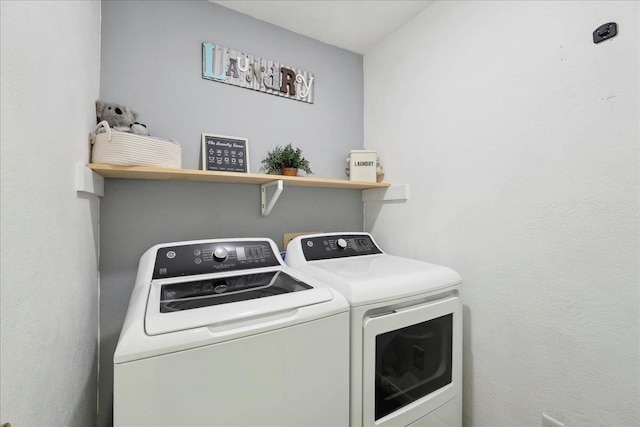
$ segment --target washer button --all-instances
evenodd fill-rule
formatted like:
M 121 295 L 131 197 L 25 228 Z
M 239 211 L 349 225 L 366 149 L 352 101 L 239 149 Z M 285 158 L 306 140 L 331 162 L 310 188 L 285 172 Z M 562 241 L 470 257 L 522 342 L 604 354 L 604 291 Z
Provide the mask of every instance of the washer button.
M 228 256 L 228 252 L 226 248 L 219 246 L 221 247 L 216 247 L 213 254 L 217 261 L 224 261 L 227 257 Z
M 346 249 L 347 245 L 347 241 L 345 239 L 341 238 L 339 238 L 336 242 L 338 248 L 343 250 Z

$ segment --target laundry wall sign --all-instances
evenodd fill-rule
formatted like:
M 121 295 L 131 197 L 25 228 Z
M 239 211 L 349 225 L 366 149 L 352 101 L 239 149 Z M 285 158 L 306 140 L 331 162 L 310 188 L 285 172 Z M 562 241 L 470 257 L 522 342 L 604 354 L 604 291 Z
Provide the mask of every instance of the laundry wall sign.
M 202 78 L 263 92 L 308 103 L 313 103 L 314 96 L 314 75 L 306 71 L 283 65 L 277 62 L 265 59 L 229 48 L 205 42 L 202 46 Z

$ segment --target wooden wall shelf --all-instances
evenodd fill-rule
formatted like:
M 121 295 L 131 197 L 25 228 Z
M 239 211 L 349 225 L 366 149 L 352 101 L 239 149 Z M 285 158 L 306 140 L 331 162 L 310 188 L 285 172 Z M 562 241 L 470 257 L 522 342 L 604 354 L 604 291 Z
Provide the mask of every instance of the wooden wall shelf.
M 276 181 L 282 181 L 284 185 L 293 186 L 353 189 L 360 190 L 391 187 L 389 183 L 379 183 L 308 177 L 296 177 L 277 175 L 209 171 L 186 169 L 174 169 L 140 166 L 117 166 L 106 164 L 91 163 L 87 166 L 95 172 L 105 178 L 159 180 L 205 182 L 248 184 L 267 184 Z
M 261 200 L 260 204 L 262 216 L 268 216 L 283 190 L 283 185 L 294 186 L 361 190 L 384 189 L 390 187 L 390 183 L 379 183 L 308 177 L 226 172 L 209 171 L 185 169 L 174 169 L 140 166 L 118 166 L 105 164 L 89 163 L 88 168 L 104 178 L 157 180 L 203 182 L 245 184 L 261 185 Z M 90 181 L 81 170 L 78 174 L 81 184 L 78 191 L 85 191 L 86 183 Z M 271 187 L 275 187 L 271 197 L 267 194 Z M 95 184 L 88 186 L 93 188 Z

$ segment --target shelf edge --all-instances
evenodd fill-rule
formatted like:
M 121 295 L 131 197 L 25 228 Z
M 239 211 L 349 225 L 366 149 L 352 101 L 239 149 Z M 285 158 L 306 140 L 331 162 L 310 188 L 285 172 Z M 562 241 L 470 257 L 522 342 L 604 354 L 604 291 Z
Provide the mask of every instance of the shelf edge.
M 126 179 L 166 180 L 177 181 L 208 182 L 246 184 L 263 184 L 275 181 L 282 180 L 284 185 L 326 188 L 358 189 L 362 190 L 376 188 L 386 188 L 392 185 L 388 183 L 379 183 L 308 177 L 292 177 L 280 175 L 208 171 L 188 169 L 173 169 L 142 166 L 119 166 L 104 164 L 91 163 L 86 166 L 104 178 Z

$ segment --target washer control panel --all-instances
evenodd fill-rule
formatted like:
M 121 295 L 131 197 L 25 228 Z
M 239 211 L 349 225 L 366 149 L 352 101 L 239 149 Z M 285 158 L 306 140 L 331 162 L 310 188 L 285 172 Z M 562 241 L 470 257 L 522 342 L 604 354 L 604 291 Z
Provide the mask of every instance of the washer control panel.
M 327 235 L 305 238 L 301 239 L 302 251 L 307 261 L 330 259 L 365 255 L 378 254 L 383 253 L 375 244 L 369 235 L 358 234 L 358 235 Z
M 242 270 L 280 265 L 277 256 L 273 251 L 268 241 L 216 241 L 207 243 L 193 244 L 161 248 L 157 251 L 153 275 L 153 279 L 168 278 L 217 272 Z

